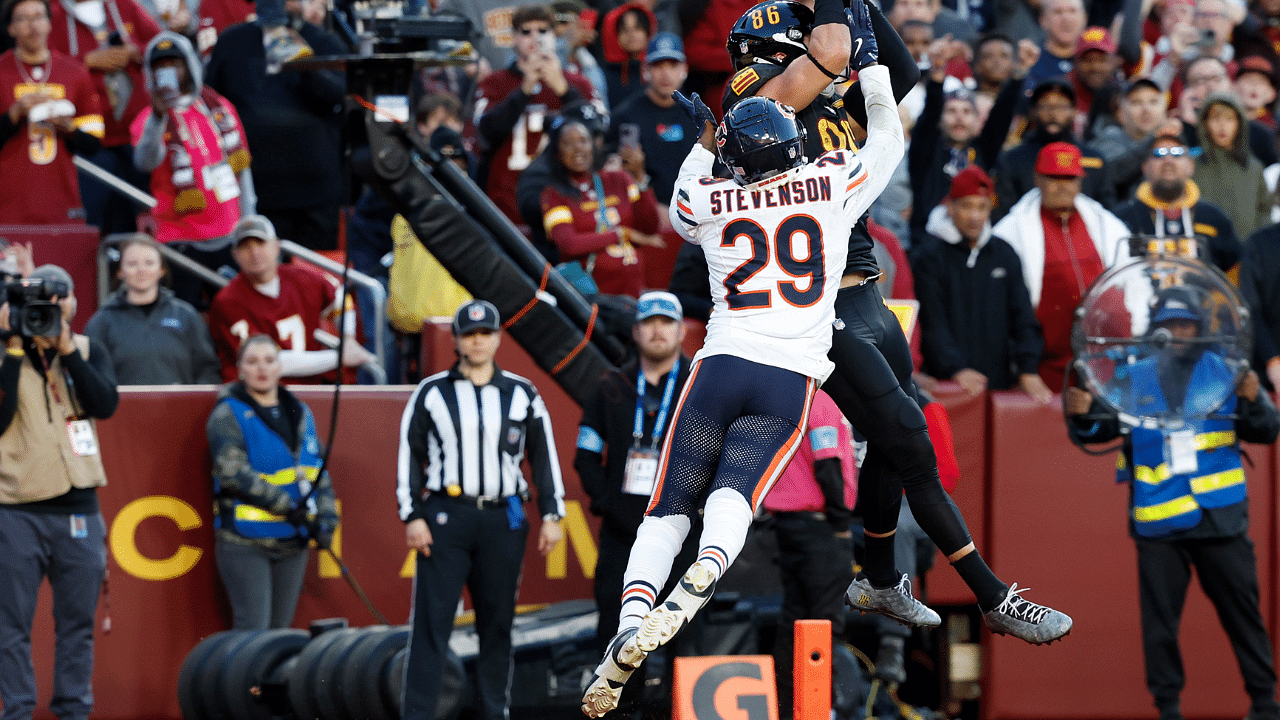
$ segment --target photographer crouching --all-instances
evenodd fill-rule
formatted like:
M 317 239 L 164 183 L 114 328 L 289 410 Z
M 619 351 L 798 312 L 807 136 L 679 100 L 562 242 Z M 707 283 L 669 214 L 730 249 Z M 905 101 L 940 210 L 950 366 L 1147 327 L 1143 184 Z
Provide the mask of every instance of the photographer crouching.
M 22 279 L 8 281 L 0 311 L 0 333 L 8 348 L 0 367 L 0 579 L 0 693 L 6 717 L 30 718 L 36 707 L 36 687 L 30 640 L 39 587 L 47 575 L 51 584 L 56 635 L 52 713 L 63 720 L 87 718 L 93 709 L 92 678 L 95 613 L 106 567 L 105 526 L 95 489 L 106 484 L 94 421 L 112 416 L 119 400 L 110 359 L 102 348 L 69 328 L 77 306 L 72 279 L 64 269 L 45 264 Z

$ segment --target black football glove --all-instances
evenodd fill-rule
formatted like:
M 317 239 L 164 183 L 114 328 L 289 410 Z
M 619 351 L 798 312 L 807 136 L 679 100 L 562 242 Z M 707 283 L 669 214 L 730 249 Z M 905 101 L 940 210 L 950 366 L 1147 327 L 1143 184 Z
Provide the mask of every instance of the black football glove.
M 697 126 L 699 134 L 705 127 L 705 123 L 710 123 L 713 127 L 718 124 L 712 113 L 696 92 L 691 99 L 686 97 L 678 91 L 672 94 L 672 98 Z
M 865 4 L 858 0 L 853 0 L 850 7 L 845 11 L 849 21 L 852 43 L 852 51 L 850 55 L 850 65 L 856 72 L 878 62 L 878 45 L 874 30 L 869 13 Z

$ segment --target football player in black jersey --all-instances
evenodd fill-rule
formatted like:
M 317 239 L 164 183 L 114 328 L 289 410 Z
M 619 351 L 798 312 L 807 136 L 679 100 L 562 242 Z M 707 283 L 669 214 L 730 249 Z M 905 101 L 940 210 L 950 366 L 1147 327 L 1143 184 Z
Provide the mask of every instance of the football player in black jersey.
M 1065 614 L 1022 598 L 1016 583 L 1010 588 L 994 575 L 974 546 L 960 512 L 940 484 L 935 454 L 913 380 L 910 350 L 899 323 L 886 306 L 875 281 L 880 275 L 864 220 L 853 230 L 839 294 L 830 356 L 837 369 L 823 386 L 850 422 L 868 441 L 868 451 L 860 472 L 859 489 L 866 540 L 864 570 L 847 591 L 846 600 L 855 610 L 874 611 L 914 625 L 937 625 L 936 615 L 912 597 L 907 575 L 898 576 L 893 553 L 894 536 L 904 489 L 916 521 L 948 558 L 975 595 L 987 625 L 994 633 L 1014 635 L 1035 645 L 1054 641 L 1069 633 L 1073 621 Z M 748 10 L 732 28 L 727 45 L 736 72 L 726 87 L 723 103 L 726 112 L 744 97 L 761 94 L 798 109 L 796 114 L 807 131 L 806 154 L 812 158 L 834 148 L 854 148 L 855 122 L 866 123 L 859 83 L 855 82 L 841 95 L 849 65 L 860 66 L 859 53 L 879 52 L 879 62 L 890 68 L 895 98 L 900 101 L 920 75 L 904 43 L 878 9 L 864 0 L 850 0 L 865 7 L 846 11 L 839 0 L 815 0 L 812 8 L 787 0 L 770 0 Z M 836 33 L 852 31 L 858 37 L 858 23 L 870 21 L 877 42 L 854 47 L 850 59 L 829 51 Z

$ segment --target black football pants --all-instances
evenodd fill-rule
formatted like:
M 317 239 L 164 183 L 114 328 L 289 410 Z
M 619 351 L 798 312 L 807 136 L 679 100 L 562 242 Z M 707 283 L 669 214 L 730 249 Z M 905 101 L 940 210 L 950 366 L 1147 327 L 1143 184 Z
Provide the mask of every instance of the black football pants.
M 837 368 L 821 387 L 831 396 L 848 421 L 868 440 L 868 450 L 859 474 L 859 493 L 866 531 L 879 535 L 895 530 L 904 491 L 920 527 L 946 556 L 972 542 L 962 517 L 939 480 L 936 457 L 912 379 L 912 361 L 909 346 L 895 315 L 886 306 L 875 282 L 840 289 L 835 304 L 837 318 L 829 357 Z

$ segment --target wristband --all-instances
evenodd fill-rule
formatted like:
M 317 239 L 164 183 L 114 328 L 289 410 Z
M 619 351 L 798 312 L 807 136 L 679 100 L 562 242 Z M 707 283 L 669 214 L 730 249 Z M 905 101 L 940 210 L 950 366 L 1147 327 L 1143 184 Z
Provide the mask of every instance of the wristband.
M 816 0 L 813 12 L 813 27 L 816 28 L 821 25 L 830 24 L 838 24 L 847 26 L 848 21 L 844 11 L 844 4 L 838 0 Z M 863 0 L 851 0 L 860 3 Z
M 18 348 L 7 348 L 7 354 L 12 357 L 21 358 L 25 357 L 25 350 Z
M 558 514 L 554 513 L 547 513 L 542 516 L 543 522 L 553 522 L 557 523 L 561 521 L 562 517 Z

